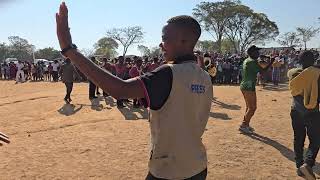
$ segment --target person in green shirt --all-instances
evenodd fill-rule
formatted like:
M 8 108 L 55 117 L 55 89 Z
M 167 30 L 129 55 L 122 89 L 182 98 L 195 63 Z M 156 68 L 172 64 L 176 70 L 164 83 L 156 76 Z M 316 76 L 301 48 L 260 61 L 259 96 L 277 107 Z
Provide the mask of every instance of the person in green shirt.
M 263 65 L 258 63 L 258 59 L 260 55 L 260 54 L 259 50 L 262 48 L 259 48 L 254 45 L 247 50 L 247 53 L 249 57 L 243 62 L 242 79 L 241 83 L 240 84 L 240 88 L 244 97 L 246 104 L 246 110 L 242 124 L 240 126 L 239 130 L 244 133 L 249 133 L 249 134 L 253 133 L 254 129 L 250 126 L 250 121 L 254 114 L 257 108 L 257 101 L 256 92 L 255 88 L 257 79 L 257 73 L 268 69 L 272 64 L 274 60 L 274 58 L 272 58 L 270 63 L 267 65 Z

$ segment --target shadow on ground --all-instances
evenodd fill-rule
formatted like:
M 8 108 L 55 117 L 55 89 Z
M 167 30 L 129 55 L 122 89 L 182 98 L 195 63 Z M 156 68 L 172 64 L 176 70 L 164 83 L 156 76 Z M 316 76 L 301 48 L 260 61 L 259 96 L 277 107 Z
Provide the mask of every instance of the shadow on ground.
M 122 108 L 119 108 L 119 110 L 122 114 L 124 116 L 125 120 L 133 120 L 148 119 L 148 111 L 147 109 L 142 107 L 138 108 L 134 108 L 132 104 L 130 103 L 124 103 L 126 107 Z
M 69 116 L 74 114 L 81 110 L 83 106 L 84 105 L 79 105 L 79 106 L 77 109 L 75 105 L 71 104 L 64 104 L 63 107 L 62 107 L 57 111 L 61 114 L 66 115 L 64 116 Z
M 230 120 L 233 119 L 229 117 L 228 114 L 224 113 L 219 113 L 217 112 L 213 113 L 215 112 L 210 112 L 209 116 L 210 114 L 210 118 L 211 117 L 218 120 L 223 120 L 228 121 L 226 120 Z
M 212 102 L 217 105 L 221 107 L 222 108 L 232 110 L 240 110 L 241 108 L 241 106 L 234 104 L 227 104 L 218 100 L 216 99 L 218 98 L 213 98 Z
M 256 133 L 252 133 L 254 134 L 243 134 L 253 139 L 261 142 L 271 146 L 276 149 L 286 158 L 291 161 L 295 163 L 295 155 L 293 151 L 287 147 L 274 140 L 264 136 L 260 135 Z M 316 163 L 313 169 L 314 169 L 314 173 L 315 173 L 318 175 L 320 175 L 320 164 L 316 162 Z

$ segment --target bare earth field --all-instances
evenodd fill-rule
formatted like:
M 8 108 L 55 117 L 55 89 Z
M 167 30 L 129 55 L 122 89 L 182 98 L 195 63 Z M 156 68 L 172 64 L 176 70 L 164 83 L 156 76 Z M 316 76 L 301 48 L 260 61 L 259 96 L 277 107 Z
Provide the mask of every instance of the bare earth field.
M 115 106 L 115 101 L 111 98 L 104 99 L 100 97 L 98 101 L 90 102 L 88 98 L 88 87 L 86 83 L 75 84 L 72 96 L 72 105 L 65 105 L 63 99 L 65 91 L 63 83 L 50 83 L 40 82 L 19 84 L 15 85 L 13 81 L 0 81 L 0 130 L 10 136 L 11 144 L 0 146 L 0 180 L 15 179 L 123 179 L 144 179 L 147 173 L 147 164 L 149 156 L 149 125 L 147 120 L 148 114 L 146 109 L 133 109 L 131 105 L 119 111 Z M 214 99 L 207 128 L 203 138 L 204 144 L 206 145 L 209 162 L 208 167 L 208 179 L 229 180 L 240 179 L 249 180 L 253 179 L 288 180 L 301 179 L 296 176 L 293 149 L 291 122 L 289 114 L 291 99 L 290 94 L 285 85 L 277 89 L 270 86 L 264 89 L 257 87 L 258 101 L 258 110 L 252 120 L 252 125 L 256 130 L 257 135 L 247 136 L 239 133 L 238 126 L 241 122 L 244 110 L 244 103 L 241 92 L 237 86 L 214 86 Z M 314 170 L 319 178 L 320 170 L 320 164 Z

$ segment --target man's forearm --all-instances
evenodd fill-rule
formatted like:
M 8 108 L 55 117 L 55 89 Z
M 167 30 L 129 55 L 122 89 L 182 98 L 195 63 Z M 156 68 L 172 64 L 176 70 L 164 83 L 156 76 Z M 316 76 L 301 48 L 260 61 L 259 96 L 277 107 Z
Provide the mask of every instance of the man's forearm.
M 84 56 L 76 50 L 69 50 L 66 55 L 70 58 L 73 64 L 83 73 L 95 84 L 106 92 L 107 92 L 112 96 L 116 98 L 121 97 L 122 95 L 120 89 L 125 88 L 126 82 L 122 80 L 108 72 L 102 69 L 97 65 Z
M 267 70 L 272 66 L 273 62 L 271 62 L 264 68 L 261 69 L 265 71 L 266 70 Z

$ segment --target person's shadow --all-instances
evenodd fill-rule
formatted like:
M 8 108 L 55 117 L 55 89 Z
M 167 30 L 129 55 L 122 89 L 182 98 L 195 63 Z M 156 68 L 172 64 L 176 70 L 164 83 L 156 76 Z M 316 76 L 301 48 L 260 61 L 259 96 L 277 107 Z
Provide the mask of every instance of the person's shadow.
M 277 86 L 269 84 L 268 84 L 262 88 L 265 90 L 274 91 L 288 91 L 289 89 L 288 84 L 280 84 Z
M 91 108 L 92 110 L 101 111 L 103 110 L 103 106 L 104 105 L 100 104 L 100 98 L 95 98 L 91 100 Z
M 213 98 L 212 102 L 217 105 L 225 109 L 234 110 L 240 110 L 241 108 L 241 106 L 234 104 L 227 104 L 218 100 L 216 99 L 218 98 Z
M 233 119 L 229 117 L 228 114 L 224 113 L 212 112 L 210 112 L 210 117 L 215 118 L 213 119 L 223 120 L 228 121 L 226 120 L 230 120 Z
M 65 116 L 69 116 L 74 114 L 81 110 L 83 106 L 81 105 L 77 108 L 75 108 L 76 106 L 72 104 L 64 104 L 63 107 L 61 107 L 58 111 L 59 113 L 65 115 Z
M 278 150 L 281 154 L 289 160 L 295 163 L 295 153 L 290 149 L 276 141 L 267 137 L 260 135 L 256 133 L 252 133 L 254 134 L 243 134 L 253 139 L 264 143 L 273 147 Z M 314 171 L 316 174 L 320 175 L 320 164 L 317 162 L 315 162 Z
M 125 120 L 135 120 L 148 119 L 148 113 L 147 109 L 146 109 L 142 107 L 138 108 L 135 108 L 131 105 L 133 104 L 126 103 L 126 107 L 123 108 L 119 108 L 119 110 L 122 114 L 124 116 Z M 140 116 L 140 117 L 136 115 L 138 114 L 136 114 L 137 112 Z
M 105 102 L 108 107 L 109 104 L 110 108 L 107 109 L 113 109 L 111 108 L 116 106 L 116 103 L 114 99 L 110 96 L 106 97 L 104 97 Z

